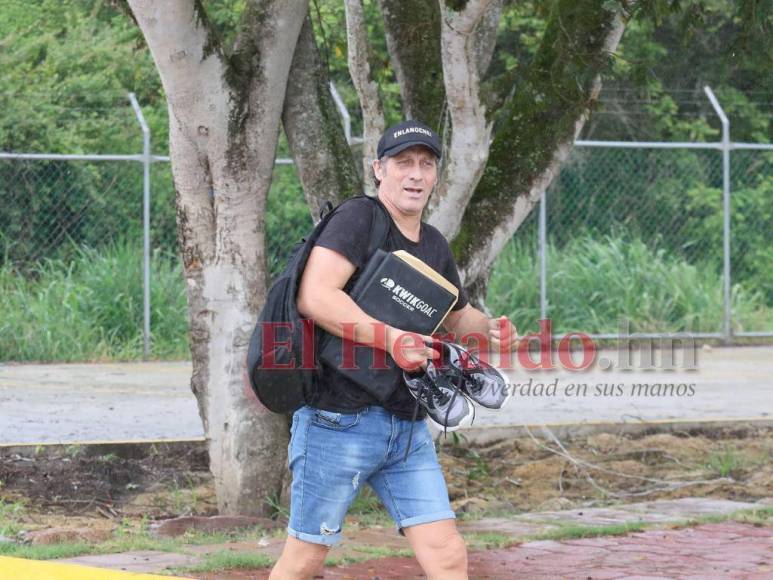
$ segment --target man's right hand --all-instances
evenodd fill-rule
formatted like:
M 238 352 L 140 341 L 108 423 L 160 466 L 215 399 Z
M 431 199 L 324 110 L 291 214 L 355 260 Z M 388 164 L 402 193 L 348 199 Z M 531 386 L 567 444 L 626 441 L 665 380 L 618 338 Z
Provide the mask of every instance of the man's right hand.
M 433 343 L 433 337 L 402 330 L 389 326 L 386 332 L 386 350 L 400 368 L 407 371 L 415 371 L 426 368 L 428 360 L 438 358 L 441 353 L 427 345 Z

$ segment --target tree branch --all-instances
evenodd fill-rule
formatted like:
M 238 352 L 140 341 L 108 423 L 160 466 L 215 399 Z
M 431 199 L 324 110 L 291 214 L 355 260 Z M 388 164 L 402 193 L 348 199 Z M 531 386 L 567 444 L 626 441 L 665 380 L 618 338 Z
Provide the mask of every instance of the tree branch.
M 451 138 L 446 148 L 443 171 L 427 209 L 427 221 L 436 227 L 449 239 L 453 238 L 459 230 L 462 217 L 462 210 L 467 204 L 486 166 L 491 129 L 479 92 L 480 85 L 479 62 L 482 58 L 479 47 L 481 40 L 478 28 L 488 12 L 501 10 L 501 0 L 470 0 L 459 12 L 445 1 L 441 0 L 441 51 L 447 104 L 451 122 Z M 490 34 L 496 34 L 496 29 L 489 26 L 484 29 Z
M 207 153 L 210 133 L 217 139 L 218 125 L 211 126 L 212 117 L 226 118 L 228 113 L 227 103 L 221 97 L 224 92 L 222 53 L 202 7 L 192 0 L 172 0 L 164 2 L 149 0 L 128 0 L 136 24 L 140 27 L 157 67 L 167 97 L 170 116 L 170 150 L 175 162 L 175 184 L 178 200 L 178 212 L 186 217 L 184 221 L 178 220 L 178 232 L 186 271 L 191 275 L 214 256 L 215 227 L 213 207 L 211 201 L 212 175 Z M 220 138 L 224 137 L 220 126 Z
M 499 22 L 501 15 L 504 2 L 498 1 L 492 3 L 484 13 L 475 31 L 476 37 L 475 41 L 476 57 L 476 64 L 478 72 L 478 76 L 481 80 L 485 77 L 492 59 L 496 44 Z
M 576 135 L 580 132 L 600 89 L 600 74 L 608 65 L 610 53 L 615 50 L 624 30 L 626 19 L 624 10 L 620 7 L 608 9 L 602 0 L 562 0 L 554 9 L 537 56 L 523 75 L 517 92 L 508 99 L 497 116 L 496 129 L 486 169 L 466 209 L 462 226 L 453 244 L 454 252 L 466 285 L 478 279 L 486 280 L 492 263 L 529 213 L 556 175 L 570 152 Z M 481 234 L 487 237 L 487 243 L 481 243 Z M 485 233 L 480 227 L 485 224 Z
M 292 63 L 282 116 L 283 125 L 312 216 L 316 220 L 325 202 L 329 201 L 335 205 L 344 199 L 362 192 L 362 184 L 353 155 L 346 140 L 340 117 L 331 96 L 327 71 L 322 61 L 314 38 L 311 20 L 307 17 L 301 30 Z
M 358 94 L 363 114 L 364 127 L 363 138 L 363 172 L 365 189 L 368 194 L 375 195 L 375 186 L 369 177 L 371 173 L 370 162 L 376 158 L 376 148 L 377 142 L 385 128 L 383 109 L 377 86 L 373 79 L 369 64 L 367 34 L 364 18 L 362 0 L 345 0 L 348 47 L 348 63 L 350 74 Z
M 445 88 L 443 84 L 443 73 L 440 50 L 440 7 L 437 0 L 378 0 L 382 15 L 390 61 L 395 73 L 400 87 L 404 117 L 421 121 L 438 131 L 442 128 L 445 105 Z

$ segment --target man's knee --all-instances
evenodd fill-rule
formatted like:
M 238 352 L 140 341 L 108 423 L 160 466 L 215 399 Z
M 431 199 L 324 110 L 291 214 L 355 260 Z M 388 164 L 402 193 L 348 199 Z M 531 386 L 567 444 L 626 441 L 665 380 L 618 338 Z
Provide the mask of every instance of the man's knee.
M 461 536 L 453 525 L 440 528 L 422 530 L 418 533 L 407 533 L 417 558 L 429 577 L 440 576 L 444 573 L 452 572 L 459 573 L 466 573 L 468 563 L 466 544 Z
M 325 559 L 330 548 L 329 546 L 307 542 L 288 537 L 282 554 L 273 569 L 270 576 L 271 580 L 300 579 L 312 578 L 323 569 Z
M 434 562 L 443 570 L 467 570 L 467 549 L 464 540 L 458 532 L 454 531 L 446 536 L 438 538 L 437 542 L 433 541 L 429 543 L 428 547 L 432 554 Z

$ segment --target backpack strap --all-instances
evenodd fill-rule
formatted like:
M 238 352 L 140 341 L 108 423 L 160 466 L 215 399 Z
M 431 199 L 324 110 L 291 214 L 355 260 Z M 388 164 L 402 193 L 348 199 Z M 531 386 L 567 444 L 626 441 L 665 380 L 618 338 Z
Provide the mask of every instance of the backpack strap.
M 320 221 L 324 219 L 325 215 L 329 213 L 333 210 L 333 206 L 332 202 L 328 200 L 324 203 L 322 209 L 321 207 L 319 215 Z
M 373 216 L 371 234 L 368 245 L 367 260 L 374 254 L 377 249 L 381 249 L 384 245 L 387 239 L 391 225 L 391 219 L 378 199 L 370 198 L 372 202 L 373 208 Z
M 391 219 L 386 210 L 378 199 L 364 195 L 359 195 L 348 199 L 334 208 L 330 201 L 325 202 L 320 211 L 320 220 L 312 232 L 307 237 L 303 238 L 302 242 L 310 241 L 314 243 L 319 236 L 329 220 L 337 209 L 347 201 L 357 198 L 364 198 L 369 199 L 372 205 L 373 216 L 366 261 L 374 254 L 376 250 L 382 248 L 386 242 L 391 226 Z

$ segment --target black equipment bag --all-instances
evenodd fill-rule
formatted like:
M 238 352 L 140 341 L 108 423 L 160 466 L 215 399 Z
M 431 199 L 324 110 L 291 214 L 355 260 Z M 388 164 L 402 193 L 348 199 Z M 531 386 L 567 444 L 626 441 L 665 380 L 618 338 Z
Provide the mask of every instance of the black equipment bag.
M 385 243 L 390 227 L 390 217 L 377 199 L 362 195 L 345 200 L 334 209 L 328 201 L 320 212 L 320 220 L 309 235 L 296 244 L 283 271 L 271 286 L 250 339 L 247 356 L 247 374 L 250 386 L 262 404 L 270 411 L 281 414 L 290 414 L 304 405 L 314 403 L 316 399 L 316 378 L 319 366 L 316 356 L 319 340 L 318 335 L 311 320 L 302 320 L 297 309 L 297 297 L 300 281 L 310 253 L 325 226 L 338 208 L 352 199 L 363 198 L 371 200 L 373 207 L 373 225 L 367 256 L 371 256 Z

